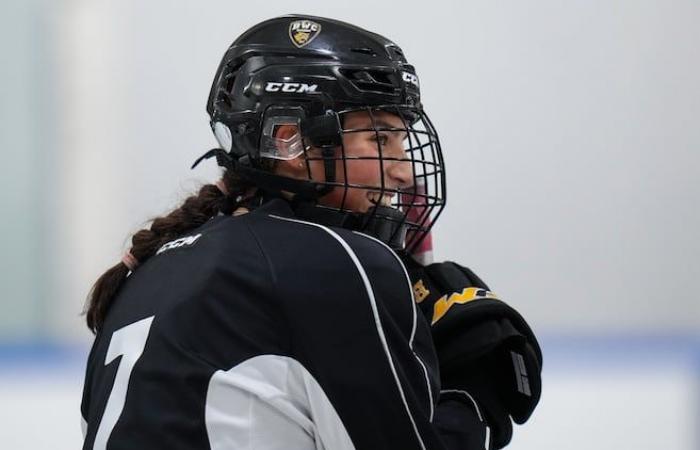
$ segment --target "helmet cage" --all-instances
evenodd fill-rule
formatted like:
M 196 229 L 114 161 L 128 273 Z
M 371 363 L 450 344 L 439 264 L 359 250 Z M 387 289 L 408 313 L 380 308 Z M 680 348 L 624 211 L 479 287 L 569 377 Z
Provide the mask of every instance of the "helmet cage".
M 444 163 L 437 133 L 425 112 L 416 107 L 393 105 L 380 105 L 350 108 L 339 112 L 339 123 L 345 124 L 344 117 L 352 113 L 366 113 L 370 119 L 371 125 L 363 128 L 348 128 L 343 124 L 340 130 L 341 137 L 359 133 L 372 133 L 376 136 L 377 156 L 356 156 L 349 153 L 342 139 L 334 154 L 324 156 L 310 150 L 316 147 L 305 138 L 304 154 L 308 179 L 312 179 L 311 162 L 322 161 L 327 164 L 330 159 L 338 172 L 336 181 L 315 182 L 329 187 L 326 192 L 335 189 L 342 189 L 343 196 L 339 206 L 330 207 L 319 204 L 319 208 L 329 209 L 348 216 L 357 214 L 347 206 L 348 193 L 353 190 L 372 192 L 377 197 L 391 196 L 390 206 L 371 208 L 356 226 L 357 231 L 363 231 L 364 227 L 378 219 L 392 223 L 392 233 L 388 240 L 397 246 L 411 251 L 419 245 L 445 206 L 445 178 Z M 373 186 L 348 182 L 348 175 L 354 161 L 376 161 L 377 179 L 380 183 Z M 400 188 L 388 186 L 385 177 L 385 165 L 396 163 L 410 164 L 411 184 Z M 380 135 L 387 132 L 405 134 L 403 145 L 404 157 L 389 156 L 386 152 Z M 392 114 L 400 118 L 401 126 L 391 127 L 379 122 L 376 117 L 379 111 Z

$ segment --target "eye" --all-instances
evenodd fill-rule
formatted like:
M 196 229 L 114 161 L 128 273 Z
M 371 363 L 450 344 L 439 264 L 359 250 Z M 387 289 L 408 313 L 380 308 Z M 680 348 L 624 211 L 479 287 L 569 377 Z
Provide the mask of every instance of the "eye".
M 389 138 L 390 137 L 386 134 L 381 134 L 373 133 L 371 139 L 373 141 L 378 142 L 381 146 L 387 145 Z

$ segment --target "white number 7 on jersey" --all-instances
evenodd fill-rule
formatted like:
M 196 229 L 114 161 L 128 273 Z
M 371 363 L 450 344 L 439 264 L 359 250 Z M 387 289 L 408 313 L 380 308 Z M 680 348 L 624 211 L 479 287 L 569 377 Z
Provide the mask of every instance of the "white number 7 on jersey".
M 97 432 L 93 447 L 94 450 L 104 450 L 113 429 L 121 414 L 124 407 L 130 376 L 134 365 L 142 355 L 154 316 L 151 316 L 121 328 L 112 334 L 105 360 L 105 366 L 121 355 L 122 357 L 117 372 L 112 390 L 110 394 L 100 423 Z

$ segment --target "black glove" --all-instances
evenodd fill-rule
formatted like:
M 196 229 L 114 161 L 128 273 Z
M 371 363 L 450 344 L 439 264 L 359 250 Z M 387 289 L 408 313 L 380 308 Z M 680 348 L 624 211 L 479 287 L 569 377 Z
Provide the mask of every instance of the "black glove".
M 443 390 L 463 390 L 473 395 L 486 414 L 488 423 L 492 430 L 492 444 L 497 448 L 503 447 L 510 441 L 512 434 L 511 419 L 520 425 L 530 417 L 540 398 L 542 355 L 537 339 L 524 319 L 517 311 L 497 298 L 483 281 L 470 270 L 452 262 L 436 263 L 423 267 L 408 257 L 403 258 L 413 282 L 416 301 L 432 326 L 432 333 L 439 360 Z

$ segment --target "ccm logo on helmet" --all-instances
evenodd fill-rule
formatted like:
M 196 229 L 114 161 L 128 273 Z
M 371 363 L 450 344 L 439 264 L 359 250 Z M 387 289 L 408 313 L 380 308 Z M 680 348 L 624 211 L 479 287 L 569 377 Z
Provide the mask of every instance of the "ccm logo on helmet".
M 419 84 L 418 77 L 414 74 L 407 72 L 403 72 L 402 75 L 403 81 L 414 85 L 419 88 Z
M 318 86 L 315 84 L 311 85 L 304 83 L 273 82 L 268 82 L 265 88 L 265 92 L 273 92 L 296 93 L 304 93 L 315 92 Z

